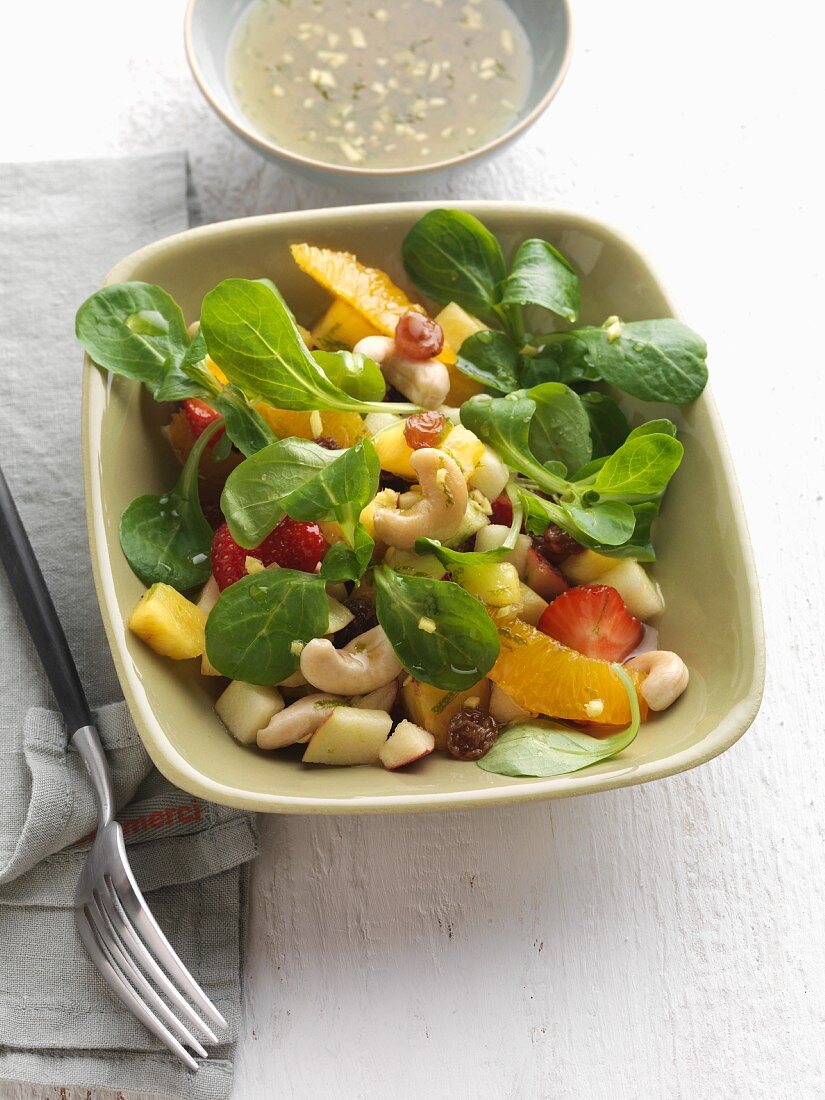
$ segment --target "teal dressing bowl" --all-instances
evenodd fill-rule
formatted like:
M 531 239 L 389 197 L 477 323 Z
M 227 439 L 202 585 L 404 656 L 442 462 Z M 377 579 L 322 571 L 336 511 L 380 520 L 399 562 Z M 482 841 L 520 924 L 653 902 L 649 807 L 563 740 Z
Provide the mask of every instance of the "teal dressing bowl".
M 236 103 L 230 87 L 227 69 L 227 52 L 236 27 L 251 0 L 189 0 L 185 18 L 185 45 L 188 62 L 199 88 L 211 106 L 228 127 L 266 158 L 315 179 L 357 184 L 363 190 L 396 190 L 405 182 L 415 182 L 421 177 L 442 178 L 467 164 L 481 161 L 500 151 L 528 129 L 546 109 L 561 86 L 569 65 L 572 49 L 572 21 L 568 0 L 507 0 L 522 24 L 533 49 L 533 79 L 523 107 L 513 123 L 495 138 L 475 149 L 444 160 L 393 168 L 343 165 L 312 158 L 274 142 L 260 134 Z M 425 18 L 432 20 L 434 10 L 428 5 Z

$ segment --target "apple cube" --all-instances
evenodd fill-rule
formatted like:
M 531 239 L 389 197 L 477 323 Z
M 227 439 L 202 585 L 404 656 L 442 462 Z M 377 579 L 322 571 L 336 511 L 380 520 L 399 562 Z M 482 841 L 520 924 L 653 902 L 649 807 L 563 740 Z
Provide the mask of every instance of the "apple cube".
M 567 589 L 568 585 L 560 570 L 548 562 L 538 551 L 531 547 L 527 553 L 527 562 L 525 574 L 526 584 L 535 592 L 543 598 L 550 601 Z
M 386 741 L 392 727 L 392 718 L 384 711 L 341 706 L 335 708 L 313 735 L 302 758 L 304 763 L 344 766 L 374 764 L 379 763 L 379 753 Z
M 502 546 L 509 532 L 509 528 L 499 524 L 491 524 L 478 531 L 474 546 L 475 551 L 480 552 L 498 548 Z M 515 545 L 503 560 L 510 562 L 516 569 L 520 578 L 524 579 L 526 575 L 528 553 L 532 547 L 532 542 L 528 535 L 518 534 Z
M 489 714 L 501 725 L 517 721 L 524 721 L 534 716 L 533 712 L 522 707 L 497 685 L 493 683 L 491 692 Z
M 518 619 L 536 627 L 541 616 L 548 605 L 548 601 L 523 582 L 520 585 L 520 609 L 518 613 Z
M 391 568 L 400 573 L 425 576 L 435 579 L 442 579 L 445 574 L 445 568 L 435 555 L 430 553 L 418 554 L 413 551 L 390 547 L 385 554 L 385 561 Z
M 379 751 L 380 762 L 389 770 L 395 770 L 418 760 L 432 752 L 435 746 L 435 740 L 432 734 L 407 720 L 402 720 Z
M 220 590 L 214 576 L 210 577 L 201 592 L 196 605 L 207 617 L 217 602 L 220 595 Z M 201 659 L 201 672 L 203 676 L 219 677 L 223 675 L 212 664 L 204 650 Z
M 490 448 L 486 447 L 481 455 L 475 468 L 468 479 L 468 484 L 471 489 L 477 489 L 491 501 L 495 500 L 503 491 L 509 480 L 509 470 L 500 458 Z
M 332 634 L 344 628 L 353 620 L 354 616 L 351 610 L 334 597 L 327 594 L 329 613 L 329 621 L 327 633 Z
M 390 712 L 396 703 L 399 691 L 399 680 L 395 679 L 386 684 L 364 695 L 354 697 L 351 702 L 352 706 L 360 709 L 377 710 Z
M 242 744 L 255 744 L 259 730 L 267 726 L 270 720 L 284 708 L 284 701 L 279 691 L 274 688 L 259 686 L 240 681 L 232 681 L 215 703 L 215 710 L 233 737 Z
M 665 603 L 659 586 L 638 562 L 628 559 L 620 562 L 599 577 L 598 583 L 608 584 L 618 591 L 630 613 L 641 620 L 647 620 L 664 611 Z

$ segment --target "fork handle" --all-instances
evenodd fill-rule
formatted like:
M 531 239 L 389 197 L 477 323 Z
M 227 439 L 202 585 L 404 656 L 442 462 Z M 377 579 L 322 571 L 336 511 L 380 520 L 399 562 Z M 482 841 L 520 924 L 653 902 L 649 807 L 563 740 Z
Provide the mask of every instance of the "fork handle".
M 50 594 L 3 473 L 0 468 L 0 559 L 8 576 L 11 588 L 38 653 L 65 721 L 70 739 L 78 729 L 92 725 L 92 718 L 79 676 Z

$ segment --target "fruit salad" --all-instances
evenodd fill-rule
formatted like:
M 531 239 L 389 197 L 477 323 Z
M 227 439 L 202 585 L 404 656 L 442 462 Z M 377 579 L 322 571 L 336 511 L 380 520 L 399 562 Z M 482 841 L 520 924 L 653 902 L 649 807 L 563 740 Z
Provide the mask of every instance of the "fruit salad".
M 146 587 L 127 624 L 136 637 L 164 658 L 199 662 L 228 735 L 260 754 L 285 751 L 295 764 L 407 767 L 434 753 L 509 776 L 552 776 L 592 765 L 626 749 L 650 714 L 672 706 L 688 685 L 688 669 L 677 654 L 657 648 L 665 597 L 647 568 L 655 559 L 652 530 L 684 450 L 670 419 L 629 422 L 623 394 L 644 402 L 690 403 L 707 382 L 705 342 L 673 318 L 580 324 L 580 278 L 573 265 L 548 241 L 528 238 L 507 261 L 499 241 L 476 218 L 457 210 L 433 210 L 413 225 L 401 248 L 410 293 L 350 253 L 299 242 L 275 263 L 293 262 L 330 295 L 321 317 L 298 317 L 271 279 L 227 279 L 204 296 L 199 319 L 188 321 L 166 290 L 138 282 L 107 286 L 84 303 L 77 315 L 77 337 L 99 367 L 142 383 L 170 412 L 159 447 L 170 447 L 180 462 L 179 480 L 163 494 L 139 496 L 122 514 L 119 543 L 132 569 Z

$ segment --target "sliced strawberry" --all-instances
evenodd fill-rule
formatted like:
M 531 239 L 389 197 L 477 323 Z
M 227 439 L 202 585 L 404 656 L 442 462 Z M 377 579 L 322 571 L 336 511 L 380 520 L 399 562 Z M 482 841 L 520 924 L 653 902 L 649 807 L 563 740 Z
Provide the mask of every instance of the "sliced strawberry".
M 258 558 L 266 567 L 275 564 L 282 567 L 314 572 L 318 564 L 323 558 L 329 546 L 317 523 L 297 522 L 286 517 L 255 549 L 242 548 L 233 538 L 225 522 L 214 533 L 211 552 L 212 570 L 219 588 L 223 590 L 246 575 L 246 557 Z
M 285 518 L 266 539 L 258 549 L 266 547 L 272 561 L 283 567 L 313 573 L 330 547 L 318 524 L 313 522 L 300 522 Z
M 183 400 L 183 407 L 191 430 L 195 438 L 199 437 L 208 426 L 220 417 L 219 413 L 205 402 L 197 398 L 191 398 Z M 209 442 L 210 448 L 223 434 L 223 430 L 219 430 Z
M 589 657 L 612 661 L 622 661 L 641 641 L 644 631 L 643 624 L 629 613 L 618 591 L 607 585 L 597 584 L 574 587 L 555 598 L 543 613 L 538 623 L 540 630 L 565 645 Z
M 492 512 L 490 518 L 490 523 L 510 527 L 513 520 L 513 507 L 511 499 L 505 494 L 502 494 L 492 502 Z
M 211 552 L 212 570 L 219 588 L 223 590 L 246 575 L 245 561 L 247 556 L 259 556 L 258 550 L 248 550 L 238 545 L 232 536 L 226 523 L 223 523 L 214 533 Z

